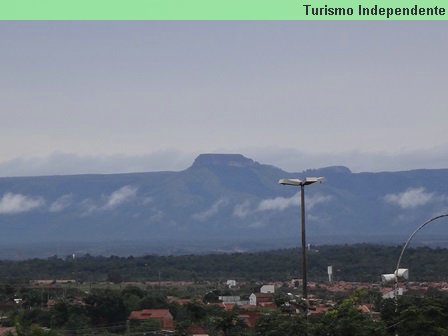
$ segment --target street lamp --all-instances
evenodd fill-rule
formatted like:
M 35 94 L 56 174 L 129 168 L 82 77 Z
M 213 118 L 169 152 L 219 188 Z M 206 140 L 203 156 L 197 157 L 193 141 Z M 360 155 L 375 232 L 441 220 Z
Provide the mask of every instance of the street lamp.
M 305 223 L 305 201 L 304 186 L 312 184 L 318 182 L 320 183 L 324 181 L 324 177 L 308 177 L 303 180 L 297 179 L 280 179 L 278 184 L 300 187 L 301 191 L 301 230 L 302 252 L 302 279 L 303 277 L 302 286 L 302 295 L 305 301 L 306 305 L 306 316 L 308 312 L 308 304 L 307 281 L 307 269 L 306 246 Z
M 395 270 L 394 274 L 383 274 L 381 277 L 383 282 L 395 281 L 394 292 L 395 312 L 398 313 L 398 305 L 399 283 L 398 285 L 399 278 L 403 278 L 408 279 L 408 270 L 400 268 L 401 261 L 405 251 L 407 247 L 415 235 L 422 229 L 429 224 L 441 218 L 448 217 L 448 214 L 443 214 L 434 217 L 428 220 L 419 226 L 409 237 L 406 241 L 403 247 L 399 256 Z M 398 333 L 395 334 L 398 336 Z
M 443 215 L 436 216 L 428 220 L 419 226 L 409 237 L 405 243 L 403 247 L 399 256 L 394 274 L 397 275 L 394 279 L 395 281 L 394 294 L 395 292 L 395 310 L 398 311 L 398 282 L 399 274 L 401 261 L 404 253 L 407 247 L 413 238 L 416 234 L 417 233 L 426 226 L 436 220 L 441 218 L 448 217 L 448 214 L 441 214 Z
M 404 253 L 407 247 L 413 238 L 416 234 L 418 232 L 426 226 L 436 220 L 441 218 L 448 217 L 448 214 L 443 214 L 438 216 L 434 217 L 420 225 L 409 237 L 406 241 L 403 247 L 399 256 L 395 270 L 394 274 L 382 274 L 381 277 L 383 283 L 394 281 L 395 283 L 394 288 L 395 310 L 398 311 L 398 295 L 399 287 L 398 282 L 400 278 L 408 279 L 408 270 L 400 268 L 401 261 Z

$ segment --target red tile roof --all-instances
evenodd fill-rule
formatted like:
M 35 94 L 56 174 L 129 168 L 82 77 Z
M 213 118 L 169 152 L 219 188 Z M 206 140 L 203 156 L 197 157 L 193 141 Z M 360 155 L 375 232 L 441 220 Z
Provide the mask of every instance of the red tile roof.
M 132 311 L 129 316 L 129 319 L 140 320 L 144 320 L 152 318 L 162 318 L 173 319 L 172 315 L 171 314 L 168 309 L 143 309 L 145 310 L 136 311 Z
M 159 321 L 161 329 L 170 330 L 174 330 L 174 325 L 173 318 L 171 314 L 168 309 L 147 309 L 139 311 L 132 311 L 127 319 L 132 320 L 142 320 L 155 319 Z
M 309 313 L 312 315 L 319 315 L 327 312 L 331 307 L 322 304 L 309 309 Z
M 261 313 L 252 311 L 247 311 L 239 314 L 239 318 L 243 320 L 246 324 L 247 326 L 252 328 L 255 327 L 256 323 L 261 315 Z
M 262 298 L 267 298 L 271 299 L 273 298 L 273 294 L 271 293 L 255 293 L 255 295 L 257 299 Z
M 9 333 L 13 333 L 11 334 L 15 335 L 17 334 L 15 328 L 16 327 L 0 327 L 0 335 L 4 335 Z
M 275 303 L 271 302 L 262 302 L 258 304 L 260 307 L 272 309 L 277 309 L 277 305 Z

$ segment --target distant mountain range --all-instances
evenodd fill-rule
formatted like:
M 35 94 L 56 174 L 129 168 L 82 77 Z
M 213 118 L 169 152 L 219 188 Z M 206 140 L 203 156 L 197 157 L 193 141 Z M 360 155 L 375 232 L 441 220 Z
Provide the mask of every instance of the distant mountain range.
M 353 173 L 346 167 L 335 166 L 295 173 L 286 172 L 272 165 L 261 164 L 238 154 L 204 154 L 197 157 L 191 167 L 179 172 L 156 172 L 121 174 L 21 177 L 0 178 L 0 256 L 22 256 L 23 249 L 37 248 L 48 253 L 86 252 L 111 254 L 142 253 L 170 253 L 259 249 L 296 246 L 299 238 L 299 200 L 296 188 L 278 185 L 279 178 L 301 178 L 307 176 L 325 176 L 326 182 L 306 187 L 307 232 L 310 243 L 401 242 L 421 223 L 435 215 L 448 211 L 448 169 L 369 173 Z M 421 237 L 444 243 L 448 234 L 448 223 L 433 224 Z

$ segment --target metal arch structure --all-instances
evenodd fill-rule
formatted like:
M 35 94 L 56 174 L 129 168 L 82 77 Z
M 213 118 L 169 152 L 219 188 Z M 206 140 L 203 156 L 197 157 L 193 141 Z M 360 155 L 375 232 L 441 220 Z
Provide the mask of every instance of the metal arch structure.
M 398 305 L 398 272 L 403 255 L 407 247 L 417 232 L 418 232 L 426 226 L 432 222 L 441 218 L 448 217 L 448 214 L 443 214 L 432 218 L 420 225 L 410 236 L 405 243 L 402 249 L 399 257 L 397 263 L 395 271 L 395 284 L 394 295 L 395 299 L 396 309 L 397 311 Z

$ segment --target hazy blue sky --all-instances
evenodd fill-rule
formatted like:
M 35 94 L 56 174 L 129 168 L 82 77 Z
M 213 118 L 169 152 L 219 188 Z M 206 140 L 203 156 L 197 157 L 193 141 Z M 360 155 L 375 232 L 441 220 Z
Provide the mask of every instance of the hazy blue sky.
M 446 22 L 1 22 L 0 83 L 0 175 L 175 170 L 186 168 L 197 154 L 206 152 L 241 153 L 256 160 L 293 171 L 330 165 L 345 165 L 355 171 L 397 170 L 448 167 L 447 95 L 448 26 Z

